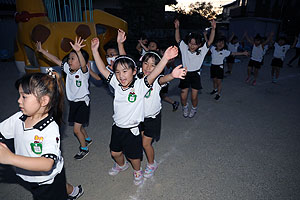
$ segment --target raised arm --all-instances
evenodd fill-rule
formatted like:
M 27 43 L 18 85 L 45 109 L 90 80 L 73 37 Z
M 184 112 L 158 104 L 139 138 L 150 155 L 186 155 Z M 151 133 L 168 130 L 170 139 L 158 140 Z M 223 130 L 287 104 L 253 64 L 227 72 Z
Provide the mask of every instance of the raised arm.
M 212 43 L 213 43 L 215 35 L 216 23 L 217 22 L 213 19 L 211 22 L 211 31 L 209 39 L 207 43 L 208 48 Z
M 235 34 L 234 33 L 233 31 L 232 34 L 229 39 L 228 42 L 231 42 Z
M 207 41 L 208 43 L 207 33 L 206 29 L 203 33 L 203 35 L 206 43 Z
M 178 48 L 174 46 L 170 46 L 165 52 L 164 55 L 161 60 L 156 66 L 152 72 L 147 76 L 148 83 L 151 85 L 160 73 L 162 72 L 168 61 L 169 60 L 176 57 L 178 54 Z
M 100 56 L 98 49 L 99 47 L 99 39 L 97 38 L 93 38 L 91 41 L 91 47 L 93 56 L 97 67 L 101 74 L 107 79 L 110 73 L 111 72 L 107 69 L 106 68 L 104 63 Z
M 82 38 L 80 36 L 78 40 L 76 36 L 75 41 L 73 45 L 71 41 L 70 44 L 72 47 L 76 52 L 78 56 L 82 71 L 85 72 L 87 72 L 87 69 L 86 62 L 80 50 L 82 47 L 87 46 L 82 44 L 84 41 L 84 39 L 80 39 Z
M 117 40 L 119 53 L 121 55 L 126 55 L 126 52 L 124 47 L 124 43 L 126 40 L 126 34 L 123 30 L 119 29 L 118 30 Z
M 177 66 L 177 67 L 173 69 L 172 73 L 168 74 L 164 76 L 159 79 L 159 84 L 162 85 L 176 78 L 185 79 L 186 74 L 187 70 L 187 67 L 183 68 L 182 69 L 182 65 L 181 65 Z
M 40 41 L 37 41 L 36 46 L 36 50 L 41 53 L 45 56 L 51 61 L 58 65 L 59 66 L 63 65 L 62 64 L 62 61 L 58 58 L 50 53 L 46 50 L 43 49 Z
M 249 52 L 247 51 L 243 51 L 245 52 L 232 52 L 231 55 L 236 56 L 242 55 L 247 56 L 249 56 Z
M 254 43 L 253 39 L 248 36 L 247 32 L 244 33 L 244 38 L 246 38 L 246 39 L 249 43 L 253 45 Z
M 100 76 L 91 69 L 90 63 L 87 64 L 87 65 L 90 75 L 96 80 L 101 80 Z
M 296 35 L 293 43 L 291 47 L 292 48 L 294 48 L 296 46 L 298 39 L 297 35 Z
M 32 171 L 49 171 L 51 170 L 54 163 L 54 160 L 49 158 L 41 157 L 28 157 L 17 155 L 11 152 L 8 148 L 4 143 L 0 143 L 0 163 L 5 164 L 11 165 L 20 168 Z
M 273 36 L 274 34 L 275 33 L 271 32 L 268 37 L 267 40 L 262 43 L 262 46 L 264 46 L 273 40 Z
M 175 30 L 175 39 L 177 43 L 179 43 L 181 39 L 180 36 L 180 28 L 179 30 L 180 23 L 178 19 L 177 18 L 174 22 Z

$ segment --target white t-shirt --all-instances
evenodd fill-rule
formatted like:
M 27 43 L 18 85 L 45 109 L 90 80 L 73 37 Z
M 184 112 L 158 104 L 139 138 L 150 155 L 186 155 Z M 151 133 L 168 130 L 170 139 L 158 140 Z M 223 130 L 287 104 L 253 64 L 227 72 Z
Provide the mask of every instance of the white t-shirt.
M 60 146 L 60 137 L 59 128 L 57 124 L 54 120 L 52 116 L 48 116 L 44 119 L 39 122 L 31 128 L 25 128 L 24 122 L 27 117 L 22 112 L 18 112 L 13 115 L 7 119 L 0 123 L 0 131 L 3 136 L 7 139 L 14 139 L 15 154 L 27 157 L 42 157 L 40 156 L 49 157 L 54 154 L 56 157 L 55 163 L 50 171 L 46 172 L 35 171 L 31 171 L 19 168 L 16 168 L 16 174 L 24 180 L 28 182 L 43 184 L 51 184 L 54 180 L 55 176 L 60 173 L 63 167 L 63 159 L 61 155 Z
M 211 64 L 216 65 L 222 65 L 224 61 L 224 58 L 228 57 L 231 53 L 231 52 L 225 49 L 221 50 L 222 51 L 217 51 L 215 46 L 213 46 L 210 48 L 211 54 L 212 59 Z
M 159 114 L 162 107 L 161 102 L 160 94 L 161 88 L 165 85 L 160 85 L 159 82 L 159 78 L 163 76 L 159 76 L 154 82 L 152 87 L 150 88 L 145 96 L 144 101 L 145 99 L 145 118 L 154 118 Z
M 237 52 L 238 52 L 239 43 L 238 42 L 234 44 L 233 45 L 230 41 L 227 45 L 228 45 L 228 49 L 229 51 L 234 53 Z
M 273 57 L 278 58 L 279 58 L 283 61 L 287 52 L 290 47 L 290 45 L 284 45 L 280 46 L 277 42 L 275 42 L 274 47 L 275 47 Z
M 192 53 L 188 50 L 188 46 L 182 39 L 179 44 L 179 46 L 181 53 L 182 57 L 182 61 L 183 67 L 187 67 L 188 72 L 191 72 L 199 70 L 201 67 L 204 59 L 209 49 L 206 43 L 200 48 L 199 49 L 200 52 L 198 56 L 197 53 L 197 52 Z M 200 72 L 199 73 L 200 75 Z
M 255 61 L 261 62 L 263 58 L 264 52 L 264 50 L 261 44 L 258 46 L 253 45 L 252 53 L 251 55 L 251 59 Z
M 115 91 L 114 104 L 113 102 L 114 108 L 114 113 L 113 118 L 114 122 L 118 127 L 123 128 L 128 128 L 137 127 L 140 122 L 144 121 L 144 97 L 148 91 L 152 87 L 148 83 L 146 77 L 141 79 L 136 79 L 128 88 L 124 89 L 121 86 L 115 75 L 116 74 L 111 73 L 108 78 L 108 81 Z M 137 135 L 140 133 L 136 133 Z
M 77 102 L 80 101 L 85 101 L 85 102 L 88 106 L 89 104 L 90 99 L 88 95 L 90 94 L 89 89 L 89 83 L 88 81 L 89 77 L 89 73 L 88 71 L 84 73 L 83 73 L 81 69 L 80 69 L 75 72 L 71 73 L 69 63 L 65 62 L 62 67 L 63 71 L 67 74 L 66 79 L 66 95 L 69 101 Z

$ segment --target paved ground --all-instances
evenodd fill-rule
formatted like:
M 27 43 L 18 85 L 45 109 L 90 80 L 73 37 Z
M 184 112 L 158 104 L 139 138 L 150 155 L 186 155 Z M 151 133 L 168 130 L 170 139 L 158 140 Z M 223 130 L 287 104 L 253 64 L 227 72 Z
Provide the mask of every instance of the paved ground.
M 284 67 L 278 84 L 272 84 L 270 80 L 270 54 L 265 57 L 265 66 L 261 69 L 257 86 L 250 86 L 245 83 L 247 59 L 242 59 L 241 63 L 234 66 L 233 74 L 224 79 L 224 88 L 222 98 L 219 102 L 215 102 L 212 96 L 208 94 L 212 88 L 212 83 L 209 77 L 209 67 L 203 67 L 202 81 L 204 88 L 199 96 L 199 107 L 197 115 L 192 119 L 184 119 L 180 110 L 173 112 L 170 105 L 163 103 L 162 118 L 162 136 L 160 141 L 155 144 L 156 158 L 159 163 L 159 167 L 156 174 L 152 179 L 146 180 L 142 186 L 137 187 L 133 185 L 132 169 L 128 170 L 113 178 L 107 174 L 113 163 L 108 150 L 112 120 L 112 99 L 103 87 L 91 87 L 92 110 L 88 132 L 94 141 L 90 148 L 90 154 L 81 161 L 73 161 L 73 155 L 78 151 L 78 143 L 73 135 L 71 127 L 65 126 L 63 132 L 62 149 L 65 163 L 68 181 L 76 185 L 81 183 L 86 191 L 81 200 L 113 200 L 117 199 L 134 200 L 181 199 L 205 200 L 262 199 L 300 199 L 300 83 L 300 68 L 292 68 Z M 1 89 L 0 120 L 3 120 L 18 110 L 16 101 L 17 95 L 14 85 L 17 74 L 14 64 L 2 62 L 0 66 Z M 11 200 L 31 199 L 31 195 L 21 186 L 16 183 L 16 177 L 11 167 L 0 165 L 0 199 Z M 173 81 L 169 93 L 172 98 L 179 100 L 177 85 L 179 81 Z M 289 51 L 288 59 L 293 55 L 294 51 Z

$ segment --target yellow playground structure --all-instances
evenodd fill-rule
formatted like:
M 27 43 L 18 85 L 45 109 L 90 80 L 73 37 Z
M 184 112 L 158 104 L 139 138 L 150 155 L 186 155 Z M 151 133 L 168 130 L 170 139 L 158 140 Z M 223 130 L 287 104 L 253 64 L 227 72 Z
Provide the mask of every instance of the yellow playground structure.
M 45 71 L 47 67 L 54 66 L 56 65 L 50 62 L 37 52 L 35 50 L 35 44 L 37 41 L 41 41 L 43 48 L 47 50 L 52 54 L 61 59 L 70 52 L 72 48 L 69 42 L 73 42 L 76 36 L 86 39 L 86 45 L 84 48 L 89 54 L 92 60 L 92 56 L 90 46 L 90 40 L 95 37 L 99 37 L 100 43 L 99 52 L 102 57 L 105 53 L 103 46 L 111 40 L 116 38 L 118 29 L 123 29 L 126 33 L 128 30 L 127 23 L 123 20 L 101 10 L 91 9 L 92 5 L 91 0 L 89 0 L 90 8 L 89 10 L 85 9 L 87 4 L 85 0 L 71 0 L 67 1 L 61 0 L 16 0 L 16 8 L 17 12 L 15 16 L 16 21 L 18 24 L 18 28 L 14 56 L 17 67 L 20 73 L 43 72 Z M 35 66 L 31 62 L 30 56 L 34 55 L 39 66 Z M 65 2 L 70 2 L 74 4 L 65 5 Z M 28 48 L 32 53 L 32 55 L 28 54 Z M 103 61 L 107 60 L 103 56 Z

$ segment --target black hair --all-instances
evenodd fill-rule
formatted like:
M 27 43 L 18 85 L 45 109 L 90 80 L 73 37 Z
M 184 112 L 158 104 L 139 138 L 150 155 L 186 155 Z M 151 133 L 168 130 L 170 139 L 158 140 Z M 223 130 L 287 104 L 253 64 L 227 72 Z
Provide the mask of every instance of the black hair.
M 84 58 L 86 63 L 88 63 L 89 58 L 89 54 L 87 53 L 88 52 L 83 49 L 80 49 L 81 52 L 83 57 Z M 77 52 L 74 50 L 70 51 L 74 53 L 77 55 L 78 59 L 79 59 Z
M 157 45 L 157 49 L 159 49 L 159 42 L 155 40 L 151 39 L 152 40 L 148 40 L 147 46 L 152 42 L 156 44 Z
M 238 40 L 238 37 L 234 35 L 231 40 L 230 42 L 232 43 L 234 40 Z
M 261 38 L 260 34 L 257 34 L 254 38 L 254 40 L 258 40 L 261 41 L 262 40 L 262 36 Z
M 138 75 L 137 73 L 138 78 L 142 78 L 144 75 L 142 71 L 142 67 L 143 63 L 148 61 L 151 58 L 153 58 L 156 66 L 160 61 L 161 59 L 161 57 L 157 51 L 148 51 L 150 52 L 146 52 L 142 57 L 142 59 L 138 68 Z
M 205 39 L 203 35 L 204 34 L 198 33 L 188 33 L 185 38 L 184 42 L 187 44 L 191 42 L 192 39 L 195 39 L 197 45 L 203 45 L 205 41 Z
M 115 49 L 119 54 L 117 46 L 115 41 L 112 41 L 108 42 L 108 43 L 104 45 L 104 50 L 107 51 L 109 49 Z
M 287 39 L 285 36 L 281 36 L 278 38 L 278 42 L 279 40 L 283 40 L 285 43 Z
M 226 41 L 226 37 L 222 36 L 221 36 L 216 39 L 216 43 L 224 41 L 222 42 L 224 42 L 224 47 L 220 50 L 227 49 Z
M 116 58 L 113 65 L 113 71 L 115 72 L 118 65 L 119 64 L 120 64 L 125 68 L 130 68 L 134 71 L 137 67 L 136 64 L 132 58 L 128 56 L 121 55 L 117 57 Z

